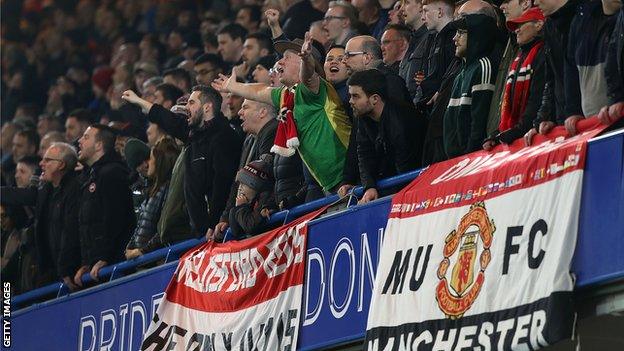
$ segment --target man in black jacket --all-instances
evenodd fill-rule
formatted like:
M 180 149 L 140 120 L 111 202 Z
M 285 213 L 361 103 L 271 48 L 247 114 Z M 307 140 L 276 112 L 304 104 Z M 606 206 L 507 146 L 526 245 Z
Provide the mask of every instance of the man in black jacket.
M 365 192 L 360 202 L 365 203 L 377 199 L 379 194 L 376 188 L 376 182 L 381 179 L 415 169 L 421 166 L 420 162 L 426 126 L 426 118 L 416 114 L 412 105 L 404 105 L 388 99 L 384 74 L 377 70 L 373 69 L 354 73 L 348 81 L 351 105 L 355 116 L 360 119 L 357 137 L 357 151 L 359 163 L 360 175 Z
M 136 220 L 134 215 L 132 197 L 129 185 L 129 171 L 124 161 L 114 148 L 116 136 L 115 130 L 107 126 L 99 124 L 92 124 L 79 140 L 80 148 L 78 156 L 80 161 L 85 167 L 82 179 L 79 224 L 82 264 L 73 279 L 77 285 L 82 286 L 82 275 L 90 271 L 91 276 L 94 280 L 98 279 L 99 270 L 106 265 L 124 260 L 124 250 L 134 227 Z
M 546 82 L 544 88 L 541 106 L 534 124 L 534 128 L 525 133 L 525 144 L 530 144 L 534 135 L 538 133 L 547 134 L 556 124 L 563 125 L 566 118 L 565 103 L 565 97 L 564 70 L 571 22 L 575 15 L 579 4 L 582 0 L 536 0 L 535 3 L 547 18 L 544 29 L 544 42 L 546 66 Z M 579 90 L 579 86 L 571 87 Z
M 599 114 L 599 118 L 605 123 L 610 123 L 624 116 L 624 6 L 621 6 L 617 15 L 615 26 L 610 38 L 606 62 L 606 79 L 608 96 L 610 105 L 602 108 Z M 613 2 L 610 2 L 610 11 L 614 6 Z
M 129 102 L 140 106 L 148 115 L 149 121 L 158 125 L 170 135 L 185 142 L 184 156 L 185 154 L 184 194 L 193 232 L 197 236 L 206 234 L 209 228 L 213 228 L 218 223 L 221 214 L 225 208 L 230 188 L 236 173 L 241 152 L 241 140 L 234 130 L 230 127 L 227 119 L 221 114 L 220 109 L 222 101 L 221 95 L 215 90 L 206 86 L 200 85 L 194 87 L 187 103 L 189 118 L 185 121 L 160 105 L 150 103 L 138 97 L 132 90 L 124 91 L 122 98 Z
M 273 144 L 278 124 L 275 109 L 271 105 L 247 99 L 245 99 L 238 114 L 242 122 L 242 129 L 247 135 L 244 142 L 240 159 L 238 165 L 239 170 L 249 163 L 258 160 L 262 154 L 270 154 Z M 208 241 L 214 239 L 218 241 L 222 239 L 221 234 L 228 228 L 230 211 L 235 205 L 236 197 L 238 193 L 238 181 L 232 183 L 227 203 L 218 223 L 213 230 L 208 229 L 207 236 Z M 272 162 L 267 166 L 272 167 Z
M 2 187 L 2 204 L 31 206 L 35 206 L 35 244 L 37 252 L 37 261 L 42 277 L 51 275 L 61 279 L 72 291 L 77 288 L 73 281 L 73 277 L 80 264 L 80 239 L 78 229 L 78 219 L 80 188 L 78 176 L 74 170 L 77 163 L 77 155 L 75 150 L 71 145 L 64 143 L 54 143 L 47 150 L 40 164 L 43 171 L 40 178 L 42 182 L 40 187 L 14 188 Z

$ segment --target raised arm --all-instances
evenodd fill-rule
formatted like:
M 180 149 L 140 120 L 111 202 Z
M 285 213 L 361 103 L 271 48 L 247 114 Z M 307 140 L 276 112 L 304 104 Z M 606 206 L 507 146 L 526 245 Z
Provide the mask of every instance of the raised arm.
M 318 94 L 319 90 L 320 80 L 319 75 L 315 71 L 314 66 L 314 59 L 311 54 L 312 47 L 311 44 L 312 39 L 310 33 L 306 31 L 305 35 L 305 39 L 300 53 L 301 60 L 300 73 L 300 79 L 306 86 L 309 90 L 315 94 Z
M 279 16 L 280 14 L 278 10 L 274 9 L 269 9 L 265 11 L 265 15 L 267 19 L 267 22 L 272 34 L 272 38 L 275 39 L 280 37 L 283 35 L 283 31 L 280 25 L 279 20 Z

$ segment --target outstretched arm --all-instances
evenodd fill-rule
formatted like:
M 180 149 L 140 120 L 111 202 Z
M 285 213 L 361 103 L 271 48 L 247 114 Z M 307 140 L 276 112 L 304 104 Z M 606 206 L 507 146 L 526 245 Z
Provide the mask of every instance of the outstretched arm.
M 220 74 L 218 78 L 214 80 L 211 84 L 213 88 L 222 93 L 232 93 L 244 98 L 272 105 L 271 93 L 272 89 L 269 85 L 258 83 L 240 83 L 236 81 L 236 74 L 234 69 L 230 77 Z

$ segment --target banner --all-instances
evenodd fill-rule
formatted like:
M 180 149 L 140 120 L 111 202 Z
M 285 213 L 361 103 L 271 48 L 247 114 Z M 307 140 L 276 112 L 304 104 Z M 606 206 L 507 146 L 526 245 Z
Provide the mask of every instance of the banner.
M 260 236 L 245 240 L 218 244 L 211 242 L 199 246 L 186 253 L 180 260 L 175 273 L 166 290 L 165 295 L 145 335 L 141 350 L 296 350 L 299 329 L 305 265 L 307 222 L 321 213 L 322 209 Z
M 394 197 L 382 249 L 368 318 L 365 349 L 371 350 L 525 350 L 541 348 L 572 336 L 574 315 L 572 301 L 573 280 L 569 272 L 575 248 L 587 141 L 603 129 L 593 118 L 582 123 L 597 128 L 566 139 L 563 128 L 555 130 L 547 141 L 538 139 L 532 147 L 523 147 L 521 140 L 510 146 L 499 146 L 491 152 L 480 151 L 431 166 L 407 187 Z

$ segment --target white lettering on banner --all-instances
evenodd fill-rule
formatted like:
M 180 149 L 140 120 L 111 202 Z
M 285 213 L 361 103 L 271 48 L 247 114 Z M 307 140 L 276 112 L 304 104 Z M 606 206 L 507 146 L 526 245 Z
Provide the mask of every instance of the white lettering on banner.
M 431 331 L 427 329 L 422 331 L 418 334 L 412 331 L 388 337 L 384 345 L 379 338 L 369 339 L 366 344 L 368 351 L 373 351 L 388 350 L 419 350 L 423 346 L 428 345 L 423 349 L 432 350 L 462 350 L 466 349 L 483 350 L 492 350 L 492 339 L 498 340 L 497 350 L 506 350 L 505 345 L 511 344 L 514 350 L 535 349 L 548 346 L 544 336 L 544 328 L 546 320 L 546 313 L 542 310 L 537 310 L 532 313 L 500 321 L 495 324 L 484 322 L 474 325 L 465 325 L 458 329 L 454 328 L 438 330 L 433 338 Z
M 211 257 L 205 268 L 205 251 L 200 251 L 184 259 L 177 277 L 177 282 L 182 282 L 188 287 L 199 292 L 218 292 L 222 291 L 231 292 L 254 287 L 256 282 L 256 277 L 261 267 L 269 278 L 274 278 L 281 274 L 293 265 L 303 261 L 303 252 L 302 248 L 305 244 L 304 239 L 300 232 L 304 224 L 299 224 L 298 226 L 290 228 L 266 245 L 268 252 L 265 256 L 260 252 L 261 248 L 253 248 L 231 253 L 220 253 Z
M 94 315 L 88 315 L 81 318 L 79 328 L 79 351 L 112 350 L 136 350 L 140 345 L 143 335 L 147 329 L 149 321 L 148 316 L 148 312 L 143 301 L 136 300 L 129 303 L 120 304 L 117 314 L 114 309 L 102 310 L 99 314 L 99 322 Z M 152 308 L 151 315 L 153 316 L 164 293 L 160 293 L 152 296 L 150 305 Z M 135 332 L 138 326 L 139 334 Z
M 356 312 L 363 312 L 365 304 L 364 299 L 372 291 L 375 278 L 376 269 L 384 236 L 384 228 L 379 228 L 377 232 L 377 254 L 373 259 L 371 251 L 371 245 L 368 233 L 361 233 L 359 251 L 355 252 L 355 246 L 347 236 L 339 238 L 328 261 L 320 248 L 308 248 L 307 259 L 307 267 L 306 281 L 304 285 L 306 300 L 303 326 L 312 325 L 317 321 L 323 309 L 327 307 L 334 318 L 339 319 L 344 318 L 349 309 L 354 294 L 357 293 L 357 301 Z M 349 268 L 349 283 L 341 304 L 336 302 L 337 292 L 334 287 L 336 280 L 334 275 L 336 263 L 340 254 L 348 259 L 347 265 L 341 265 L 341 270 Z M 325 294 L 329 295 L 328 305 L 324 305 Z M 316 300 L 310 300 L 314 296 L 311 291 L 317 292 Z M 359 257 L 359 268 L 356 272 L 356 261 Z M 356 278 L 358 279 L 357 289 L 353 284 Z M 343 284 L 344 280 L 339 282 Z
M 329 286 L 329 295 L 330 309 L 334 318 L 339 319 L 345 315 L 350 304 L 355 283 L 355 255 L 353 246 L 351 242 L 348 238 L 342 238 L 339 242 L 332 256 L 332 260 L 330 265 Z M 349 286 L 342 304 L 337 303 L 337 300 L 334 295 L 334 274 L 340 253 L 344 251 L 348 257 L 349 279 Z M 340 268 L 344 269 L 345 267 Z
M 456 164 L 452 166 L 438 177 L 430 183 L 433 185 L 451 180 L 455 180 L 467 176 L 476 174 L 487 168 L 495 168 L 500 166 L 504 163 L 511 162 L 518 159 L 546 154 L 556 149 L 577 143 L 579 142 L 579 138 L 584 137 L 587 133 L 583 133 L 575 137 L 567 139 L 563 137 L 559 137 L 554 140 L 545 142 L 536 146 L 523 148 L 514 153 L 510 153 L 510 151 L 503 151 L 483 156 L 479 156 L 472 158 L 465 158 Z

